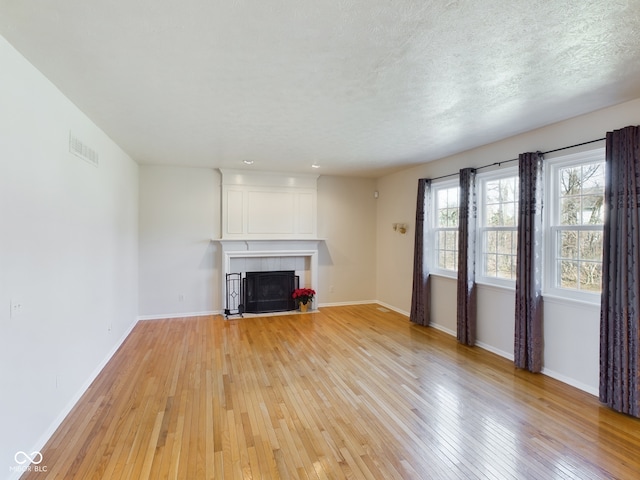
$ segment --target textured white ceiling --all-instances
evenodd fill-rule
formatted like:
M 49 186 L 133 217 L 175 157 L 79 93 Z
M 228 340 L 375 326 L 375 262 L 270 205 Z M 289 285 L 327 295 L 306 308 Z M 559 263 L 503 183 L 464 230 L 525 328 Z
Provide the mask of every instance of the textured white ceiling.
M 0 0 L 0 33 L 139 163 L 244 168 L 242 160 L 252 160 L 256 170 L 309 172 L 312 162 L 322 166 L 315 173 L 376 176 L 410 165 L 422 163 L 590 111 L 640 97 L 640 0 L 431 0 L 276 0 L 264 1 L 183 0 L 106 0 Z

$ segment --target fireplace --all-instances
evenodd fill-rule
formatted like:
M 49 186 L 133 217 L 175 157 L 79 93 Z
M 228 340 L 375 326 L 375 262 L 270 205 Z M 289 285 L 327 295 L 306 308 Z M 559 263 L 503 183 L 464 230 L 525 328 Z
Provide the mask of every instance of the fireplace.
M 290 289 L 289 294 L 299 285 L 318 290 L 318 262 L 319 250 L 318 245 L 324 240 L 296 239 L 264 239 L 238 240 L 218 239 L 213 241 L 221 245 L 221 297 L 226 304 L 226 309 L 234 309 L 241 304 L 243 312 L 247 312 L 244 294 L 245 287 L 244 278 L 247 272 L 269 272 L 294 271 L 299 280 L 296 280 L 296 286 Z M 242 278 L 242 288 L 238 287 L 230 289 L 228 279 L 229 273 Z M 295 307 L 287 307 L 279 311 L 295 310 Z M 237 315 L 236 310 L 232 310 L 230 315 Z M 233 295 L 233 302 L 229 301 L 229 295 Z
M 295 310 L 296 306 L 295 301 L 292 297 L 292 293 L 299 286 L 299 277 L 295 275 L 295 271 L 261 271 L 259 272 L 247 272 L 243 281 L 244 311 L 248 313 L 265 313 Z

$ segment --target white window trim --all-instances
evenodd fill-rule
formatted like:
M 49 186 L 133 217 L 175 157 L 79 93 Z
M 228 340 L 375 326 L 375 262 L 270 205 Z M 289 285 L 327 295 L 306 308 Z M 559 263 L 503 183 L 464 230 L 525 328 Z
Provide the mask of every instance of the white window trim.
M 518 177 L 519 173 L 517 165 L 516 167 L 508 167 L 478 174 L 476 178 L 478 187 L 478 209 L 476 249 L 476 283 L 486 285 L 491 285 L 515 290 L 515 280 L 506 279 L 502 278 L 490 277 L 483 275 L 484 269 L 483 243 L 484 223 L 484 199 L 486 198 L 485 191 L 486 182 L 502 178 Z M 513 231 L 512 227 L 505 227 L 505 230 Z M 517 225 L 515 231 L 517 236 Z
M 456 179 L 440 181 L 432 183 L 431 189 L 432 191 L 432 207 L 430 227 L 430 242 L 433 247 L 430 253 L 430 262 L 431 266 L 430 270 L 430 274 L 457 279 L 458 274 L 457 270 L 451 270 L 438 267 L 438 253 L 435 247 L 437 243 L 436 241 L 437 231 L 437 194 L 438 190 L 447 189 L 454 187 L 460 188 L 459 177 L 454 178 Z
M 544 223 L 543 256 L 544 261 L 543 270 L 543 296 L 567 299 L 589 304 L 601 304 L 601 293 L 564 288 L 557 286 L 557 275 L 555 254 L 556 250 L 556 235 L 559 229 L 556 204 L 558 200 L 557 172 L 560 168 L 598 161 L 603 161 L 605 157 L 605 148 L 600 148 L 582 152 L 554 158 L 545 161 L 545 194 Z M 592 227 L 574 226 L 579 230 L 592 230 Z

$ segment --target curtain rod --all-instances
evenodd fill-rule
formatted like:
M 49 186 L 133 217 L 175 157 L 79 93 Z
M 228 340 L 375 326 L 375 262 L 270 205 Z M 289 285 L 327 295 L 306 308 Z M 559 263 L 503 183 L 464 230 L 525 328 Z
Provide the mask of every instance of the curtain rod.
M 588 141 L 572 145 L 559 148 L 544 152 L 540 152 L 544 155 L 577 147 L 606 140 L 606 137 Z M 517 161 L 520 159 L 516 158 L 511 159 L 481 166 L 475 168 L 478 170 L 487 168 L 495 166 L 501 166 L 502 164 Z M 444 175 L 432 178 L 431 180 L 436 180 L 455 176 L 459 175 L 459 172 Z

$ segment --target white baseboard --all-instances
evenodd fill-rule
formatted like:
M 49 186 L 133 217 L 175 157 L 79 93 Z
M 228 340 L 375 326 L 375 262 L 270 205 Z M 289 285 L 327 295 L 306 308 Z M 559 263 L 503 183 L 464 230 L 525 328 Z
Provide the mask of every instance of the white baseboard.
M 458 336 L 456 332 L 448 328 L 438 324 L 432 323 L 430 323 L 429 326 L 440 331 L 454 337 Z
M 75 395 L 71 399 L 44 433 L 40 437 L 33 448 L 28 451 L 32 452 L 41 451 L 45 445 L 51 438 L 55 432 L 88 389 L 129 335 L 137 323 L 135 320 L 129 327 L 104 358 L 93 371 Z M 15 472 L 8 478 L 11 480 L 17 480 L 24 472 Z
M 136 318 L 140 321 L 168 319 L 196 317 L 201 316 L 218 315 L 218 314 L 222 315 L 225 313 L 222 311 L 204 311 L 202 312 L 194 312 L 180 313 L 162 314 L 144 315 L 140 315 Z
M 383 302 L 378 301 L 375 302 L 388 309 L 396 312 L 408 318 L 410 317 L 410 313 Z M 433 323 L 430 323 L 428 326 L 448 334 L 455 337 L 456 336 L 456 332 L 449 329 L 441 325 Z
M 347 306 L 356 305 L 373 304 L 378 303 L 380 303 L 375 300 L 362 300 L 364 301 L 360 301 L 338 302 L 331 302 L 318 304 L 318 308 L 323 307 Z
M 476 346 L 493 353 L 497 355 L 512 361 L 514 360 L 514 354 L 512 353 L 506 352 L 496 348 L 488 344 L 481 342 L 476 342 Z
M 380 301 L 376 301 L 371 303 L 377 303 L 383 307 L 396 312 L 408 318 L 410 315 L 410 313 L 403 310 L 398 309 L 398 308 Z
M 541 373 L 547 376 L 555 379 L 561 382 L 569 385 L 597 397 L 599 396 L 599 392 L 598 388 L 582 383 L 551 370 L 543 368 Z

